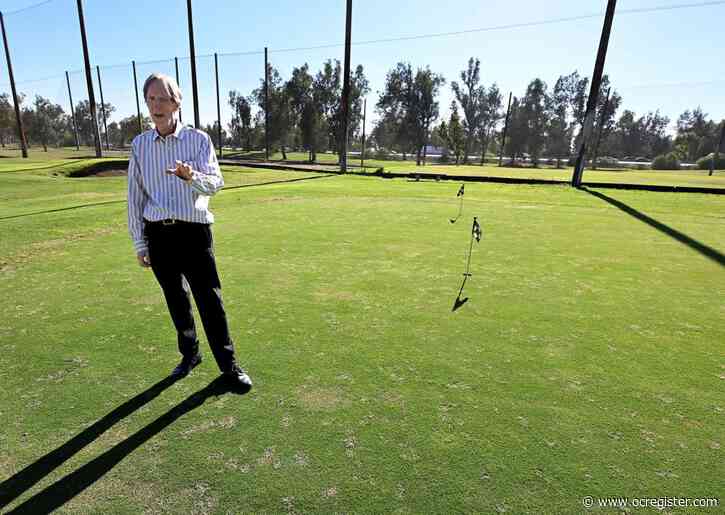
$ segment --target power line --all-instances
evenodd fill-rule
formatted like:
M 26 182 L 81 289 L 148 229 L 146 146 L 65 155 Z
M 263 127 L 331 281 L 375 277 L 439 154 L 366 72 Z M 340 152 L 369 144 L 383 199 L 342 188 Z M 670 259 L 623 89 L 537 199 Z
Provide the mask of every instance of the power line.
M 6 16 L 6 17 L 36 8 L 50 3 L 54 1 L 55 0 L 47 0 L 22 8 L 12 11 L 3 14 Z
M 426 34 L 353 42 L 352 45 L 361 45 L 423 39 L 454 36 L 475 33 L 488 32 L 562 23 L 604 17 L 604 12 L 597 13 L 527 22 L 486 27 L 468 30 Z M 643 8 L 622 9 L 617 11 L 617 15 L 628 14 L 635 14 L 689 8 L 725 5 L 725 0 L 716 0 L 703 2 L 686 4 L 676 4 Z M 323 49 L 344 46 L 343 44 L 331 44 L 309 47 L 304 47 L 276 50 L 269 50 L 276 53 Z
M 597 13 L 527 22 L 494 26 L 458 31 L 415 35 L 354 42 L 351 43 L 356 46 L 383 43 L 406 41 L 463 35 L 468 34 L 506 30 L 556 24 L 604 17 L 604 12 Z M 725 5 L 725 0 L 713 0 L 700 2 L 638 8 L 621 9 L 617 11 L 617 15 L 636 14 L 667 11 L 682 9 L 714 6 Z M 342 43 L 331 44 L 274 50 L 270 48 L 270 53 L 283 53 L 344 47 Z M 219 56 L 240 56 L 261 54 L 261 51 L 242 51 L 238 52 L 220 53 Z M 7 14 L 12 14 L 50 3 L 55 0 L 45 0 L 45 1 Z M 163 59 L 141 62 L 136 64 L 158 64 L 167 62 L 171 59 Z M 127 66 L 127 62 L 117 64 L 100 66 L 105 69 Z M 197 58 L 211 57 L 215 54 L 197 55 Z M 189 60 L 190 56 L 181 56 L 179 60 Z M 68 73 L 76 73 L 82 70 L 73 70 Z M 24 84 L 32 81 L 23 81 Z

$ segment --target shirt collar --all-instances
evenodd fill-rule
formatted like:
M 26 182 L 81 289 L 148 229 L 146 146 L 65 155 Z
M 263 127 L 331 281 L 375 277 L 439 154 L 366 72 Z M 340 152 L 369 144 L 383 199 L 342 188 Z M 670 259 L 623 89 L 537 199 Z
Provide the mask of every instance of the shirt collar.
M 176 122 L 176 127 L 174 132 L 166 136 L 166 138 L 173 136 L 177 139 L 182 139 L 187 131 L 185 125 L 184 127 L 178 119 Z M 153 136 L 154 142 L 160 138 L 164 138 L 159 134 L 158 130 L 154 129 L 153 132 Z

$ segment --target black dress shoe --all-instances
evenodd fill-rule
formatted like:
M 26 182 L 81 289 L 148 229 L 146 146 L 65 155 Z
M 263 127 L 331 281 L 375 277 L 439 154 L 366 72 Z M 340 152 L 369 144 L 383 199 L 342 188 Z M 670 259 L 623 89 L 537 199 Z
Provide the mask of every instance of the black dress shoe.
M 181 378 L 187 376 L 191 371 L 194 368 L 201 363 L 202 359 L 200 354 L 196 354 L 196 355 L 189 358 L 184 357 L 178 365 L 174 369 L 171 373 L 171 377 Z
M 230 386 L 246 391 L 250 390 L 253 384 L 251 378 L 239 365 L 235 364 L 228 370 L 224 371 L 222 375 Z

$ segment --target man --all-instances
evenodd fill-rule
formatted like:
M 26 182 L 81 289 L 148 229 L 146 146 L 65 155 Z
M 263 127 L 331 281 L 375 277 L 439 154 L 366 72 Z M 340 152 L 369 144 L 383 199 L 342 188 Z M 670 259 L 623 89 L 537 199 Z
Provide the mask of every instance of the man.
M 207 134 L 190 127 L 183 127 L 176 119 L 182 97 L 177 83 L 167 75 L 153 74 L 145 81 L 143 92 L 155 129 L 145 131 L 133 140 L 128 172 L 128 222 L 139 265 L 151 268 L 164 293 L 170 314 L 178 335 L 178 347 L 183 359 L 171 374 L 178 378 L 184 377 L 201 362 L 201 358 L 189 292 L 193 293 L 212 352 L 223 375 L 232 385 L 248 390 L 252 385 L 250 377 L 236 362 L 221 295 L 221 286 L 215 262 L 211 229 L 214 218 L 208 208 L 209 198 L 222 188 L 224 183 L 211 140 Z

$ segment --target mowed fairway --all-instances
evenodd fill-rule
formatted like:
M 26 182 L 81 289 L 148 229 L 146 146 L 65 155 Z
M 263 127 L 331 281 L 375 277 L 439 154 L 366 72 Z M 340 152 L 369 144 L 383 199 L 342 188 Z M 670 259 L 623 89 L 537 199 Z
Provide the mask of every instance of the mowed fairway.
M 432 512 L 582 513 L 582 497 L 721 497 L 725 470 L 725 196 L 598 190 L 594 194 L 565 187 L 466 184 L 464 216 L 453 226 L 459 183 L 393 180 L 349 176 L 310 178 L 313 174 L 226 169 L 229 187 L 212 200 L 216 251 L 225 302 L 239 357 L 256 384 L 244 397 L 210 387 L 218 372 L 204 339 L 204 362 L 188 377 L 175 383 L 163 380 L 177 362 L 176 337 L 160 290 L 151 272 L 138 267 L 126 228 L 125 177 L 67 178 L 48 171 L 0 174 L 0 283 L 5 314 L 0 322 L 0 507 L 36 513 L 59 507 L 59 513 Z M 474 247 L 463 307 L 452 313 L 465 266 L 473 215 L 480 219 L 484 239 Z

